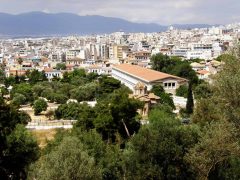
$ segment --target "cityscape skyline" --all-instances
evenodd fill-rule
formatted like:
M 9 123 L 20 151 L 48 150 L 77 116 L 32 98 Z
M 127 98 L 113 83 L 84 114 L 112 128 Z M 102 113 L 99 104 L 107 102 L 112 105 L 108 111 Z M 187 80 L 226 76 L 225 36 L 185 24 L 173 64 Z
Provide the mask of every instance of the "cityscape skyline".
M 234 0 L 87 0 L 0 0 L 0 179 L 32 179 L 37 180 L 68 179 L 98 180 L 121 179 L 134 180 L 157 179 L 155 180 L 187 179 L 191 180 L 240 179 L 240 36 L 240 0 Z
M 64 0 L 53 0 L 43 3 L 43 0 L 24 0 L 20 1 L 14 0 L 11 1 L 1 0 L 0 12 L 12 14 L 18 14 L 35 11 L 39 11 L 47 13 L 59 13 L 63 12 L 76 14 L 84 16 L 85 15 L 99 15 L 109 17 L 115 17 L 120 18 L 134 22 L 145 23 L 155 23 L 163 25 L 178 24 L 188 24 L 192 23 L 196 24 L 226 24 L 240 21 L 240 14 L 238 10 L 240 7 L 239 1 L 235 0 L 212 0 L 208 2 L 193 0 L 177 0 L 163 1 L 151 0 L 147 1 L 141 0 L 136 1 L 134 0 L 130 1 L 126 0 L 120 1 L 105 0 L 103 1 L 91 0 L 86 2 L 81 0 L 77 1 L 73 0 L 68 1 Z

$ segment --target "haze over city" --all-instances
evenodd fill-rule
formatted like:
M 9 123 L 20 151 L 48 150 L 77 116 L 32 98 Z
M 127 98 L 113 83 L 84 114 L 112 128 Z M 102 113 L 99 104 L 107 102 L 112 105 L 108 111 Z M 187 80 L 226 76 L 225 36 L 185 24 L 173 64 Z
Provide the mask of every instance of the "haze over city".
M 125 19 L 134 22 L 155 23 L 163 25 L 192 23 L 197 24 L 226 24 L 240 21 L 240 12 L 239 14 L 240 4 L 238 0 L 211 0 L 207 1 L 199 0 L 147 0 L 149 1 L 141 0 L 123 0 L 119 1 L 111 0 L 91 0 L 87 1 L 83 0 L 23 0 L 1 0 L 0 12 L 16 14 L 34 11 L 40 11 L 50 13 L 68 12 L 80 15 L 100 15 L 110 17 L 116 17 Z

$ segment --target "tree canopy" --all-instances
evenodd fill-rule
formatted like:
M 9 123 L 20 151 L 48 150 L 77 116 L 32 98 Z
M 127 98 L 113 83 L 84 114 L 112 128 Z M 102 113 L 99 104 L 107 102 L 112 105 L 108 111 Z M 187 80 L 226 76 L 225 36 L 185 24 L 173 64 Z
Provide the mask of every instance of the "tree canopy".
M 34 114 L 37 115 L 43 111 L 47 110 L 48 104 L 47 106 L 47 102 L 43 99 L 39 99 L 35 101 L 34 102 L 33 106 L 34 112 Z
M 166 55 L 160 53 L 155 55 L 154 54 L 151 58 L 151 61 L 152 69 L 162 72 L 178 76 L 184 78 L 188 79 L 190 81 L 194 84 L 198 84 L 198 78 L 195 71 L 193 70 L 188 61 L 182 61 L 181 58 L 175 57 L 170 57 Z
M 151 92 L 160 97 L 160 103 L 163 104 L 168 105 L 173 109 L 175 109 L 175 107 L 172 97 L 171 98 L 170 94 L 165 93 L 164 88 L 163 89 L 162 85 L 158 84 L 160 85 L 153 85 L 152 90 L 151 88 Z
M 0 103 L 0 145 L 1 143 L 0 150 L 0 179 L 26 179 L 27 170 L 29 165 L 37 159 L 39 154 L 39 150 L 36 139 L 34 139 L 29 131 L 27 131 L 23 125 L 25 125 L 30 121 L 30 117 L 26 114 L 24 112 L 20 112 L 13 107 L 8 106 L 4 103 Z
M 93 157 L 89 156 L 88 152 L 84 149 L 83 145 L 80 140 L 76 137 L 65 137 L 59 145 L 55 147 L 53 151 L 43 157 L 36 165 L 36 170 L 33 174 L 29 175 L 37 179 L 58 179 L 62 180 L 83 179 L 89 180 L 94 179 L 101 179 L 101 169 L 95 165 L 96 163 Z
M 141 118 L 137 111 L 143 107 L 143 103 L 129 97 L 129 90 L 118 81 L 108 76 L 99 76 L 93 73 L 87 74 L 82 68 L 64 74 L 63 79 L 57 79 L 53 82 L 39 80 L 34 83 L 24 83 L 20 81 L 13 83 L 13 88 L 9 105 L 5 104 L 6 99 L 0 98 L 0 179 L 25 179 L 28 173 L 28 179 L 167 179 L 239 179 L 240 175 L 239 131 L 240 125 L 239 93 L 240 85 L 240 60 L 239 47 L 232 50 L 234 57 L 225 61 L 221 70 L 213 79 L 212 84 L 204 83 L 200 84 L 189 64 L 176 57 L 170 57 L 160 54 L 152 56 L 153 68 L 189 79 L 189 87 L 179 87 L 180 94 L 188 96 L 188 104 L 187 113 L 194 113 L 189 116 L 189 124 L 183 123 L 181 117 L 173 112 L 174 106 L 170 95 L 165 93 L 163 87 L 159 85 L 153 86 L 152 92 L 161 97 L 161 103 L 153 107 L 147 121 L 140 121 Z M 48 141 L 46 146 L 40 154 L 36 141 L 24 127 L 30 119 L 28 115 L 15 109 L 14 100 L 19 104 L 24 103 L 24 98 L 35 103 L 44 97 L 51 102 L 57 102 L 61 104 L 55 112 L 56 119 L 73 119 L 77 121 L 71 130 L 59 129 L 53 140 Z M 80 101 L 90 101 L 95 99 L 97 104 L 93 107 Z M 78 99 L 69 103 L 65 101 L 70 98 Z M 30 100 L 28 94 L 34 95 Z M 193 97 L 196 103 L 193 107 Z M 49 116 L 54 115 L 50 111 Z
M 56 69 L 59 70 L 66 70 L 66 64 L 64 63 L 59 63 L 57 64 L 56 65 Z

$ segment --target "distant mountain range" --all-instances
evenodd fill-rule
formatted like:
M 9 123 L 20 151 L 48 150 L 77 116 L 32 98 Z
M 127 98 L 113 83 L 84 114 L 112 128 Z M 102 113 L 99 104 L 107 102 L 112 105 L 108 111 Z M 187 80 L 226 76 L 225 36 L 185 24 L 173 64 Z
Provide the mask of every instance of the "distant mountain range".
M 75 34 L 80 35 L 93 34 L 97 34 L 110 33 L 122 30 L 126 32 L 159 32 L 167 30 L 168 26 L 164 26 L 152 23 L 151 24 L 145 23 L 135 23 L 125 20 L 118 18 L 107 17 L 94 15 L 90 16 L 80 16 L 75 14 L 67 13 L 62 13 L 52 14 L 40 12 L 29 12 L 31 13 L 26 13 L 15 15 L 8 14 L 4 13 L 0 13 L 0 35 L 11 36 L 40 36 L 63 35 L 71 35 Z M 187 29 L 198 28 L 211 27 L 211 25 L 203 24 L 184 24 L 182 25 L 178 24 L 173 26 L 180 29 Z

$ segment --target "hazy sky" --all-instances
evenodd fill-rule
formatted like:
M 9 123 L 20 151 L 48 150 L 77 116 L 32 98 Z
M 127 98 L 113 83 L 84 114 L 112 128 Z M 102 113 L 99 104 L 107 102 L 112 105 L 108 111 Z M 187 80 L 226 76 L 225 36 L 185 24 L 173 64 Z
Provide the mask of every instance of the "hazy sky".
M 166 25 L 178 23 L 178 24 L 191 23 L 225 24 L 236 22 L 240 22 L 240 0 L 0 0 L 0 12 L 15 14 L 34 11 L 42 11 L 50 13 L 67 12 L 83 15 L 99 15 L 122 18 L 136 22 L 141 22 L 156 23 Z

